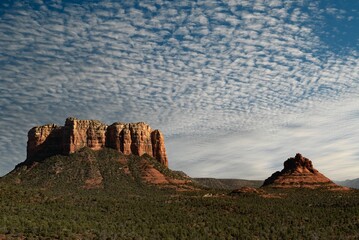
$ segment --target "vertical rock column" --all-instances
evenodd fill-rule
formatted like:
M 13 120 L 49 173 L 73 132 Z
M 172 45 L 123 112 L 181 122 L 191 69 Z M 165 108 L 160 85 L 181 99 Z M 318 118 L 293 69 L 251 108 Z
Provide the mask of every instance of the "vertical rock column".
M 130 123 L 129 126 L 130 131 L 131 135 L 131 152 L 136 155 L 141 156 L 146 153 L 151 156 L 153 156 L 152 148 L 151 135 L 151 130 L 150 126 L 142 122 L 138 122 L 140 123 Z
M 165 148 L 164 142 L 164 138 L 162 133 L 158 130 L 154 130 L 151 134 L 152 145 L 153 157 L 155 158 L 161 163 L 167 167 L 168 167 L 168 161 Z
M 127 124 L 118 122 L 111 125 L 108 128 L 106 136 L 107 136 L 106 146 L 117 150 L 125 154 L 125 155 L 132 154 L 140 156 L 146 153 L 153 157 L 151 134 L 151 128 L 146 124 L 142 122 L 136 123 L 131 123 Z
M 88 147 L 94 150 L 99 150 L 105 147 L 106 143 L 106 136 L 107 126 L 97 121 L 91 121 L 88 129 L 87 130 L 87 147 Z
M 120 138 L 121 144 L 121 151 L 126 155 L 128 155 L 132 153 L 132 147 L 131 149 L 132 143 L 132 141 L 131 132 L 128 125 L 127 124 L 123 130 L 122 130 Z

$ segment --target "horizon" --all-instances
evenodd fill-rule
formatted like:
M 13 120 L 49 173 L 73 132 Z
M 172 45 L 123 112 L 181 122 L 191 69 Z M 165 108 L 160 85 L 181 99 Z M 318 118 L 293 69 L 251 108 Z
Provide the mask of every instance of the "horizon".
M 122 122 L 146 122 L 153 128 L 163 131 L 170 169 L 183 171 L 192 177 L 230 178 L 256 180 L 267 179 L 273 172 L 282 170 L 284 161 L 298 153 L 310 159 L 316 169 L 332 180 L 343 180 L 359 178 L 359 106 L 357 102 L 359 95 L 359 27 L 359 1 L 294 1 L 272 0 L 180 2 L 162 1 L 132 1 L 119 3 L 113 0 L 83 1 L 62 0 L 50 1 L 35 0 L 30 2 L 5 0 L 0 3 L 0 152 L 0 176 L 5 175 L 26 158 L 27 133 L 32 127 L 49 123 L 63 125 L 66 118 L 72 116 L 82 119 L 97 119 L 105 123 Z

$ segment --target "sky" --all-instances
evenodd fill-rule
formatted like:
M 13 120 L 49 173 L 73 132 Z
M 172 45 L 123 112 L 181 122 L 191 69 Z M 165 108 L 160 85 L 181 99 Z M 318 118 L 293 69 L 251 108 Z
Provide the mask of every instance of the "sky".
M 183 171 L 193 177 L 264 179 L 283 167 L 283 161 L 299 152 L 313 161 L 313 166 L 332 180 L 359 179 L 359 0 L 239 0 L 167 1 L 161 0 L 123 1 L 17 0 L 1 0 L 0 5 L 0 176 L 6 174 L 26 158 L 27 131 L 34 126 L 52 123 L 63 125 L 67 117 L 72 116 L 81 119 L 96 119 L 108 124 L 118 121 L 131 122 L 143 121 L 164 133 L 170 168 Z

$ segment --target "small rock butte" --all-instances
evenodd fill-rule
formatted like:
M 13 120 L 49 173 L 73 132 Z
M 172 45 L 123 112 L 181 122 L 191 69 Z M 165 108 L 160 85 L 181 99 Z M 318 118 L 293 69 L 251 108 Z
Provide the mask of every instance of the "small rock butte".
M 58 154 L 65 155 L 76 152 L 85 146 L 94 150 L 98 150 L 106 147 L 115 149 L 126 155 L 132 154 L 140 156 L 147 154 L 156 159 L 165 166 L 168 167 L 168 161 L 165 148 L 163 134 L 158 130 L 152 130 L 149 125 L 143 122 L 133 123 L 128 123 L 116 122 L 109 126 L 102 123 L 96 120 L 79 120 L 75 118 L 67 118 L 64 126 L 58 126 L 54 124 L 49 124 L 32 128 L 28 133 L 27 152 L 27 157 L 25 164 L 44 159 Z
M 348 190 L 348 188 L 342 187 L 335 184 L 330 179 L 326 177 L 317 170 L 313 168 L 312 161 L 304 157 L 298 152 L 295 157 L 287 159 L 284 163 L 284 168 L 280 171 L 275 172 L 268 178 L 264 181 L 263 186 L 264 187 L 266 186 L 276 188 L 310 188 L 314 189 L 319 188 L 323 188 L 335 190 Z

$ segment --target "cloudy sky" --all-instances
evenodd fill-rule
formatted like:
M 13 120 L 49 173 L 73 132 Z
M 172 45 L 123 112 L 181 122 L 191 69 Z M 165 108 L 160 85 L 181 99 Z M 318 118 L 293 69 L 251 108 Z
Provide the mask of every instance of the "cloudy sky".
M 338 180 L 359 178 L 359 1 L 353 0 L 232 0 L 174 1 L 152 0 L 105 1 L 37 0 L 30 1 L 2 0 L 0 4 L 0 176 L 5 174 L 26 158 L 27 131 L 33 126 L 51 123 L 63 125 L 66 117 L 73 116 L 82 119 L 97 119 L 109 124 L 116 121 L 138 122 L 145 121 L 165 134 L 166 144 L 170 168 L 184 171 L 192 177 L 207 177 L 263 179 L 282 168 L 283 161 L 299 152 L 313 161 L 315 167 L 330 178 Z

